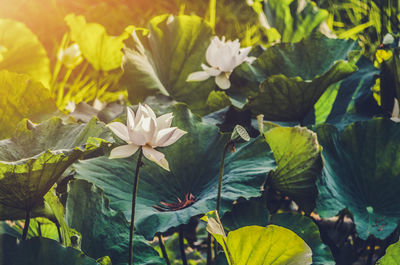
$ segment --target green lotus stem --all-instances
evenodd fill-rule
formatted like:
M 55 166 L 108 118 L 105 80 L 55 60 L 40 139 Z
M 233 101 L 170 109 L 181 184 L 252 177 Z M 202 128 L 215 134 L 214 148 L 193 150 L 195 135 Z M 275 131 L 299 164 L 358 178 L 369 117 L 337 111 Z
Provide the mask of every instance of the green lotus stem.
M 140 146 L 139 154 L 136 167 L 134 183 L 133 190 L 131 217 L 130 228 L 129 250 L 129 265 L 133 265 L 133 245 L 134 227 L 135 211 L 137 192 L 139 176 L 139 170 L 141 166 L 142 162 L 143 151 L 141 147 Z
M 212 253 L 212 237 L 210 233 L 208 233 L 207 242 L 207 263 L 205 264 L 210 265 L 212 264 L 212 258 L 213 260 Z
M 179 240 L 180 252 L 183 265 L 188 265 L 185 251 L 184 240 L 183 226 L 182 225 L 179 229 Z
M 70 77 L 73 70 L 69 68 L 66 73 L 62 82 L 59 88 L 57 98 L 57 104 L 59 107 L 62 103 L 62 102 L 64 95 L 64 89 L 67 82 Z
M 41 224 L 40 222 L 36 222 L 38 223 L 38 231 L 39 237 L 42 237 Z
M 219 175 L 218 193 L 217 198 L 216 210 L 218 213 L 219 215 L 220 210 L 220 206 L 222 187 L 222 183 L 224 171 L 224 164 L 226 153 L 231 143 L 230 139 L 225 145 L 224 148 L 221 161 Z
M 60 244 L 63 244 L 63 239 L 62 237 L 60 225 L 58 221 L 55 222 L 57 229 L 58 235 Z
M 165 246 L 164 239 L 161 233 L 157 233 L 157 236 L 159 240 L 159 245 L 161 249 L 163 257 L 165 260 L 167 264 L 167 265 L 171 265 L 170 261 L 169 260 L 167 252 Z
M 212 28 L 215 29 L 216 17 L 216 0 L 210 0 L 209 5 L 209 22 Z
M 30 210 L 27 210 L 26 213 L 26 215 L 24 227 L 22 235 L 22 240 L 25 240 L 27 236 L 29 228 L 31 215 Z

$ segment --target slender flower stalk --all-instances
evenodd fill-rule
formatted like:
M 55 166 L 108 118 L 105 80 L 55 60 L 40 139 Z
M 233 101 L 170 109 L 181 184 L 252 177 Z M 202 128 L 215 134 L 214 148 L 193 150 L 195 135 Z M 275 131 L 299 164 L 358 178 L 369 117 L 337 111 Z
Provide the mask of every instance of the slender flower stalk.
M 132 202 L 131 215 L 130 229 L 129 250 L 129 265 L 133 265 L 133 242 L 134 230 L 135 210 L 136 202 L 138 186 L 139 174 L 139 172 L 142 162 L 143 151 L 141 147 L 139 151 L 139 156 L 137 162 L 136 168 L 135 175 L 133 190 Z
M 27 236 L 29 228 L 31 216 L 31 214 L 30 210 L 27 210 L 26 213 L 26 215 L 24 227 L 22 235 L 22 240 L 25 240 Z
M 176 127 L 171 127 L 173 117 L 172 113 L 165 114 L 159 117 L 156 116 L 152 109 L 148 106 L 139 104 L 136 114 L 128 106 L 127 111 L 127 126 L 119 122 L 114 122 L 107 125 L 113 132 L 117 136 L 126 142 L 127 144 L 112 149 L 110 155 L 109 159 L 118 158 L 122 158 L 129 157 L 139 151 L 134 180 L 132 201 L 130 230 L 129 253 L 129 265 L 133 265 L 133 242 L 136 200 L 139 180 L 139 171 L 142 164 L 142 160 L 143 156 L 156 163 L 163 168 L 169 171 L 169 165 L 163 153 L 159 152 L 154 148 L 168 146 L 174 143 L 186 133 L 186 132 Z
M 179 229 L 179 240 L 180 252 L 183 265 L 188 265 L 187 261 L 186 252 L 185 254 L 184 237 L 183 227 L 182 225 Z
M 219 173 L 219 177 L 218 192 L 217 199 L 216 210 L 219 214 L 220 210 L 221 197 L 222 187 L 222 183 L 224 171 L 224 164 L 226 155 L 228 148 L 232 146 L 232 144 L 230 140 L 225 144 L 221 160 L 220 168 Z
M 167 265 L 171 265 L 170 261 L 169 260 L 167 252 L 165 246 L 164 239 L 161 233 L 157 233 L 157 236 L 159 241 L 159 245 L 161 249 L 163 257 L 165 260 L 167 264 Z

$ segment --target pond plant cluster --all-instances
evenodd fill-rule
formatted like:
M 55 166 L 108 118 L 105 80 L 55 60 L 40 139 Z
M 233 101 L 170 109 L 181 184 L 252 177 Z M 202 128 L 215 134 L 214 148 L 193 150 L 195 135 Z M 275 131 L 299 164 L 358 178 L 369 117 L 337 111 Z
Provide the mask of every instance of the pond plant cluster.
M 292 0 L 128 1 L 0 0 L 0 265 L 131 265 L 184 264 L 198 265 L 368 264 L 390 265 L 400 264 L 400 107 L 400 2 L 396 0 L 344 0 L 326 1 Z

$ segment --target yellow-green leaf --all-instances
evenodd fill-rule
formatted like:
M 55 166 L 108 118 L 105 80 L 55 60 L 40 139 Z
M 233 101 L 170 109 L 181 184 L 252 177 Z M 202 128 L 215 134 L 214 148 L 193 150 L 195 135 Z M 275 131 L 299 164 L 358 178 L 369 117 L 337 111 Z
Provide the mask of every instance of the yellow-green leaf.
M 5 69 L 16 73 L 27 74 L 36 80 L 41 82 L 44 86 L 48 87 L 51 78 L 50 69 L 50 63 L 46 53 L 46 51 L 34 33 L 27 27 L 23 23 L 8 19 L 0 19 L 0 70 Z
M 66 22 L 70 28 L 71 32 L 71 39 L 77 43 L 84 57 L 96 70 L 107 71 L 113 70 L 121 67 L 123 54 L 121 50 L 124 46 L 124 40 L 128 38 L 129 34 L 125 32 L 116 37 L 108 35 L 105 28 L 101 25 L 96 23 L 86 23 L 84 16 L 75 16 L 74 14 L 70 14 L 65 17 Z

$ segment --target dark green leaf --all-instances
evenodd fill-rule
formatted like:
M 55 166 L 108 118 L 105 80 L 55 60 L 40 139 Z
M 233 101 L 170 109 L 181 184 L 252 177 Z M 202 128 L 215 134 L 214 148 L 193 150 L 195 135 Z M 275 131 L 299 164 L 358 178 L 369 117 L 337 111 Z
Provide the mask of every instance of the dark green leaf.
M 164 232 L 173 227 L 188 223 L 191 217 L 208 212 L 215 209 L 220 161 L 224 146 L 229 139 L 229 135 L 221 135 L 215 125 L 204 123 L 201 119 L 190 112 L 184 104 L 177 104 L 174 109 L 174 125 L 188 132 L 180 140 L 169 147 L 160 149 L 165 155 L 169 163 L 171 172 L 167 172 L 155 164 L 147 161 L 141 169 L 136 210 L 136 226 L 138 233 L 143 234 L 147 239 L 151 239 L 156 232 Z M 225 160 L 225 171 L 223 182 L 221 208 L 222 213 L 232 207 L 232 202 L 241 197 L 247 198 L 260 196 L 260 188 L 266 178 L 266 173 L 275 166 L 272 155 L 263 139 L 257 138 L 238 146 L 235 153 L 228 154 Z M 131 206 L 132 188 L 137 156 L 127 159 L 110 160 L 106 157 L 83 161 L 75 165 L 77 173 L 77 178 L 87 179 L 102 188 L 110 199 L 110 206 L 115 209 L 122 210 L 129 219 L 131 214 Z M 195 196 L 195 203 L 181 210 L 161 212 L 152 206 L 160 206 L 160 202 L 177 203 L 177 198 L 183 199 L 190 193 Z
M 113 265 L 125 265 L 128 263 L 129 225 L 125 217 L 121 211 L 112 210 L 109 206 L 109 201 L 105 196 L 103 191 L 94 185 L 83 180 L 74 180 L 69 185 L 66 218 L 69 225 L 82 233 L 82 250 L 90 256 L 96 258 L 108 255 L 111 259 Z M 164 264 L 163 260 L 159 257 L 157 252 L 139 235 L 134 235 L 134 264 L 143 265 L 147 265 Z

